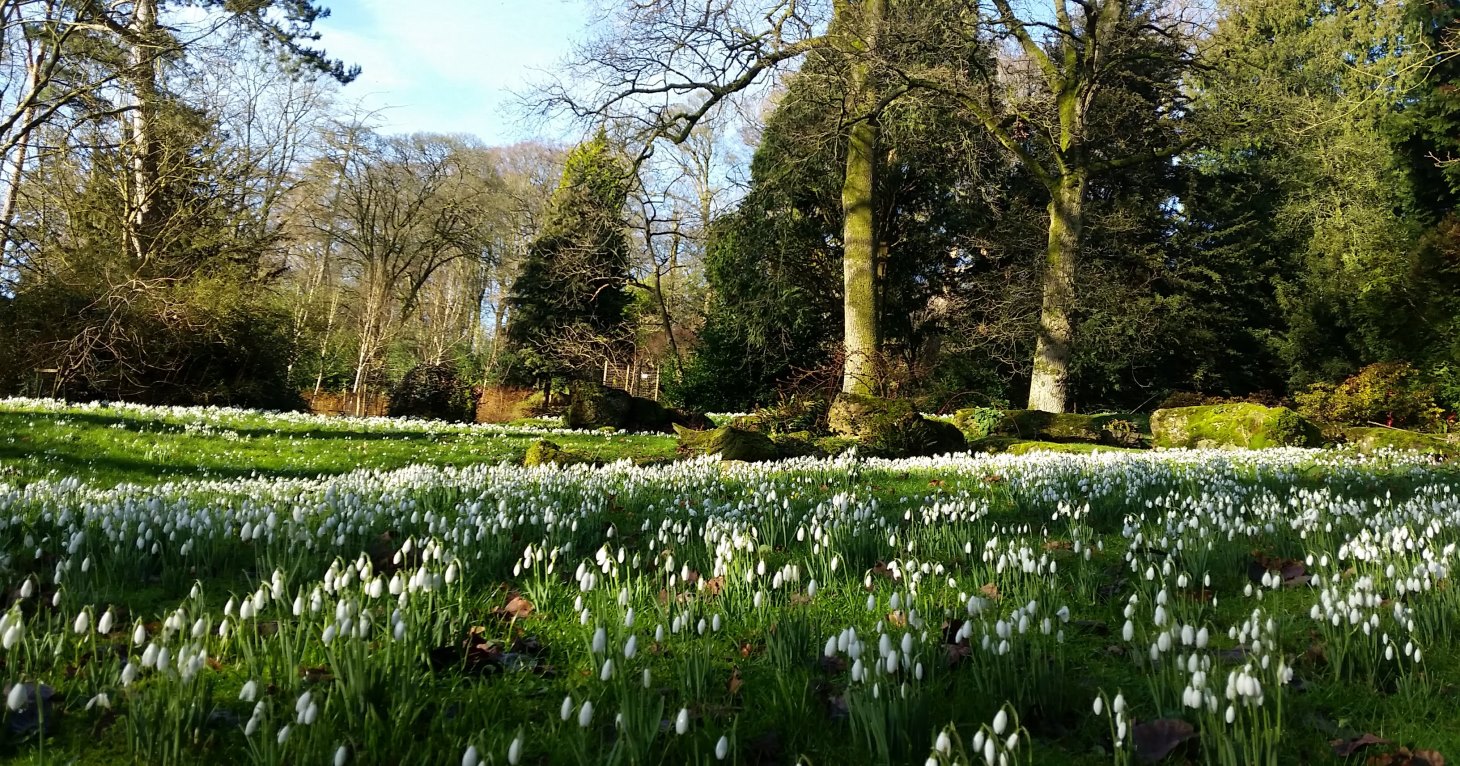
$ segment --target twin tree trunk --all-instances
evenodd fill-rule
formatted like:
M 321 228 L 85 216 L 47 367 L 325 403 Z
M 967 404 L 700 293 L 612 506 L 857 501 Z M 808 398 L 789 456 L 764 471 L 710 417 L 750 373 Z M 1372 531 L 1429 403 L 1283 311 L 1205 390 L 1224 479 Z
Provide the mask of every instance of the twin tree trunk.
M 1086 178 L 1083 174 L 1071 174 L 1061 178 L 1060 186 L 1051 191 L 1047 250 L 1043 281 L 1043 297 L 1028 404 L 1028 409 L 1059 413 L 1064 412 L 1067 404 L 1070 359 L 1073 345 L 1073 327 L 1071 315 L 1075 307 L 1075 282 L 1081 235 Z

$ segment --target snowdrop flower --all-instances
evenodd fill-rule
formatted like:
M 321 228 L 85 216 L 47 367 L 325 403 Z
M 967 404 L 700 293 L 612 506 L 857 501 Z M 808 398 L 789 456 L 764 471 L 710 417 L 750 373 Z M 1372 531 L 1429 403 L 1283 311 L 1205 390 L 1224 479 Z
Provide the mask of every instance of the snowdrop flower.
M 573 708 L 573 701 L 570 695 L 565 697 L 560 709 L 560 716 L 562 721 L 568 721 L 572 714 Z
M 477 749 L 474 745 L 470 745 L 464 753 L 461 762 L 462 766 L 477 766 L 480 762 L 480 757 Z
M 941 754 L 948 755 L 951 750 L 951 742 L 945 730 L 940 732 L 935 742 L 934 749 Z
M 248 680 L 242 687 L 239 694 L 238 699 L 245 702 L 254 702 L 257 696 L 258 684 L 256 680 Z
M 727 736 L 722 735 L 717 742 L 715 748 L 715 755 L 718 760 L 723 760 L 728 756 L 729 748 L 729 741 Z
M 586 729 L 591 723 L 593 715 L 593 706 L 591 700 L 585 700 L 580 709 L 578 717 L 578 723 L 581 728 Z
M 613 661 L 611 657 L 604 660 L 601 668 L 600 679 L 603 682 L 607 682 L 612 678 L 613 672 Z
M 625 644 L 623 652 L 625 659 L 631 660 L 635 656 L 637 649 L 637 635 L 631 635 Z
M 90 615 L 84 609 L 77 614 L 73 624 L 73 631 L 78 635 L 84 634 L 89 631 L 90 623 Z
M 102 635 L 106 635 L 110 633 L 112 629 L 114 621 L 114 616 L 113 611 L 109 608 L 103 615 L 98 622 L 97 627 L 97 632 Z
M 992 728 L 995 734 L 1002 735 L 1008 724 L 1008 716 L 1005 709 L 1000 709 L 994 718 Z
M 676 717 L 675 722 L 675 730 L 678 735 L 683 735 L 687 733 L 689 726 L 689 718 L 687 708 L 681 708 Z
M 595 630 L 592 640 L 592 652 L 595 654 L 601 654 L 605 652 L 607 644 L 607 638 L 606 631 L 602 626 Z
M 109 696 L 106 692 L 100 692 L 90 699 L 85 706 L 85 710 L 91 710 L 95 707 L 100 707 L 104 709 L 110 709 L 111 707 Z
M 25 685 L 21 683 L 13 683 L 7 698 L 7 706 L 10 711 L 18 711 L 25 707 L 28 701 L 28 693 Z
M 507 753 L 507 759 L 509 766 L 516 766 L 520 763 L 522 751 L 523 743 L 522 735 L 519 733 L 512 741 L 509 746 Z
M 147 641 L 147 632 L 145 626 L 139 622 L 135 627 L 132 636 L 132 641 L 135 646 L 140 646 Z

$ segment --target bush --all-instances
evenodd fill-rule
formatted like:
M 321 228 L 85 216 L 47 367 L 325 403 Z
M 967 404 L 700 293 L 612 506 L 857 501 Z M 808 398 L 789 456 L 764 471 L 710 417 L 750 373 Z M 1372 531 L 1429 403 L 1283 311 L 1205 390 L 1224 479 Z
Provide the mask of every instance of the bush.
M 1299 412 L 1314 420 L 1337 425 L 1363 425 L 1378 424 L 1397 428 L 1430 429 L 1438 425 L 1443 412 L 1437 404 L 1435 387 L 1426 381 L 1414 367 L 1407 363 L 1379 363 L 1365 367 L 1342 383 L 1317 383 L 1295 396 Z
M 426 418 L 461 422 L 472 420 L 474 413 L 470 390 L 458 377 L 455 365 L 448 362 L 435 364 L 420 364 L 408 371 L 391 393 L 389 414 L 393 416 Z

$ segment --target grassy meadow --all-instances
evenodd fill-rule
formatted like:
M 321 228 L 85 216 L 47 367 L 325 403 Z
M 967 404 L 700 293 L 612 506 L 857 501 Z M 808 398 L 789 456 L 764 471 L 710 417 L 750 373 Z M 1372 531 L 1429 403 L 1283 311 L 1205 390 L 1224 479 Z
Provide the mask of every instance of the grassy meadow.
M 1453 640 L 1460 604 L 1453 573 L 1460 536 L 1460 469 L 1420 455 L 1288 449 L 956 456 L 896 461 L 848 458 L 737 465 L 704 458 L 671 462 L 672 438 L 562 432 L 541 426 L 488 427 L 129 407 L 76 407 L 16 399 L 0 404 L 1 678 L 5 683 L 0 758 L 19 763 L 262 764 L 1169 764 L 1430 763 L 1460 753 L 1460 657 Z M 527 444 L 544 435 L 610 464 L 527 468 L 515 464 Z

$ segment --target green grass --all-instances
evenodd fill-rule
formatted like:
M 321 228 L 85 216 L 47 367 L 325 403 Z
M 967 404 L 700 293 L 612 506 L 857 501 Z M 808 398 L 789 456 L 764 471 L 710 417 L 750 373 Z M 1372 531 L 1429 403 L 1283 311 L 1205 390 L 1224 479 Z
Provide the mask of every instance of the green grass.
M 178 415 L 141 416 L 108 408 L 69 409 L 57 412 L 21 409 L 0 402 L 0 482 L 25 483 L 39 479 L 73 476 L 94 485 L 149 484 L 186 479 L 226 480 L 247 477 L 307 478 L 366 469 L 388 470 L 416 464 L 455 466 L 520 461 L 531 442 L 544 437 L 527 430 L 454 428 L 433 432 L 403 424 L 346 420 L 299 422 L 266 415 L 231 417 L 219 425 Z M 649 459 L 674 457 L 675 437 L 654 435 L 553 435 L 549 437 L 564 447 L 604 462 L 627 458 Z

